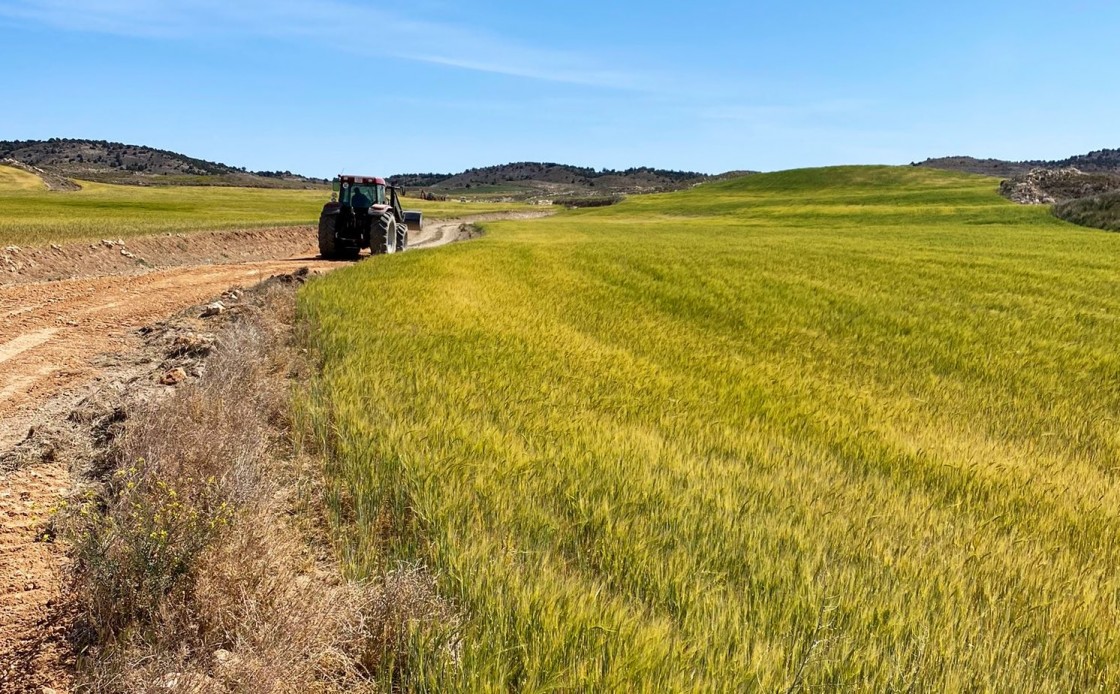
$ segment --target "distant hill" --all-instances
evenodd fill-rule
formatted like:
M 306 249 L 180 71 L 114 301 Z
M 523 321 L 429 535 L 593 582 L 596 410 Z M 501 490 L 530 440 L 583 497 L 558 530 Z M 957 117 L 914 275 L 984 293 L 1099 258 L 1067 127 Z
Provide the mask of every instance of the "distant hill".
M 389 178 L 391 183 L 437 195 L 458 196 L 462 195 L 549 199 L 561 200 L 579 197 L 601 197 L 678 190 L 716 178 L 696 172 L 666 170 L 645 167 L 622 170 L 596 169 L 551 163 L 529 162 L 516 162 L 509 164 L 469 169 L 459 174 L 399 174 Z M 736 172 L 744 175 L 748 172 Z
M 1120 172 L 1120 149 L 1102 149 L 1083 155 L 1074 156 L 1062 161 L 1052 163 L 1051 168 L 1074 167 L 1085 172 Z
M 1027 204 L 1049 204 L 1055 216 L 1078 225 L 1120 232 L 1120 149 L 1103 149 L 1061 160 L 1035 160 L 1018 162 L 961 156 L 930 159 L 912 165 L 1002 177 L 1000 193 L 1015 202 Z
M 145 185 L 206 185 L 278 188 L 314 188 L 326 185 L 326 181 L 300 176 L 287 171 L 268 171 L 250 172 L 245 169 L 195 158 L 174 152 L 143 146 L 94 140 L 52 138 L 44 141 L 0 141 L 0 159 L 8 159 L 42 171 L 51 176 L 107 183 Z
M 955 156 L 928 159 L 913 165 L 1001 177 L 1010 177 L 1027 173 L 1033 169 L 1057 169 L 1073 167 L 1087 173 L 1120 173 L 1120 149 L 1102 149 L 1085 154 L 1073 156 L 1063 160 L 1048 161 L 1044 160 L 1012 161 L 993 159 L 979 159 L 967 156 Z
M 1030 162 L 1016 162 L 994 159 L 979 159 L 967 156 L 954 156 L 950 157 L 933 158 L 911 165 L 916 166 L 1000 177 L 1008 177 L 1027 172 L 1035 167 Z

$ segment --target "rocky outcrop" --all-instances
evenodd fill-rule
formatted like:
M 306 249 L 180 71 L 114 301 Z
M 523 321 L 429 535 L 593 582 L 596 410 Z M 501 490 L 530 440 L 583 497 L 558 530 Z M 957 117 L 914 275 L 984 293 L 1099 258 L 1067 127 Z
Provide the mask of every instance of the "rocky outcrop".
M 1120 189 L 1120 174 L 1110 173 L 1086 173 L 1076 168 L 1067 167 L 1058 169 L 1036 168 L 1001 182 L 1000 189 L 1001 195 L 1015 202 L 1034 205 L 1045 204 L 1052 204 L 1099 195 Z

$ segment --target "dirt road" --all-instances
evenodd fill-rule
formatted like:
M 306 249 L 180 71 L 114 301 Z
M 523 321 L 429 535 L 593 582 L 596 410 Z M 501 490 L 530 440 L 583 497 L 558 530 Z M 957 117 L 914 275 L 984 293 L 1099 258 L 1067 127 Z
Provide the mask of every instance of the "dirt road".
M 278 259 L 215 265 L 213 257 L 242 258 L 255 252 L 244 243 L 261 244 L 261 234 L 230 232 L 228 237 L 209 235 L 205 241 L 206 254 L 196 265 L 182 266 L 190 260 L 177 256 L 174 267 L 155 269 L 120 266 L 122 255 L 115 246 L 99 244 L 21 251 L 23 257 L 40 258 L 27 266 L 56 273 L 48 258 L 85 258 L 74 278 L 39 282 L 24 272 L 7 284 L 0 284 L 0 459 L 46 419 L 63 417 L 86 396 L 105 371 L 98 355 L 127 353 L 139 342 L 139 329 L 192 306 L 208 302 L 233 287 L 252 285 L 274 275 L 291 273 L 304 266 L 319 274 L 351 264 L 318 260 L 313 229 L 303 228 L 304 242 L 288 238 L 286 248 L 303 247 L 306 251 Z M 81 461 L 54 460 L 50 454 L 34 464 L 0 468 L 0 691 L 41 691 L 43 687 L 68 688 L 65 645 L 50 614 L 60 595 L 64 575 L 62 551 L 41 538 L 51 510 L 73 487 L 72 475 Z M 432 222 L 409 238 L 413 249 L 433 248 L 477 233 L 463 223 L 481 219 Z M 162 242 L 158 238 L 129 242 L 129 249 Z M 98 276 L 97 254 L 112 260 Z M 268 247 L 257 247 L 258 257 L 267 257 Z
M 96 354 L 125 351 L 139 328 L 186 307 L 203 302 L 233 286 L 252 285 L 275 274 L 289 273 L 303 266 L 323 272 L 340 266 L 336 263 L 306 258 L 289 260 L 169 269 L 132 277 L 113 276 L 39 283 L 0 289 L 0 450 L 17 442 L 26 432 L 29 418 L 34 416 L 36 403 L 89 379 L 97 372 L 89 360 Z

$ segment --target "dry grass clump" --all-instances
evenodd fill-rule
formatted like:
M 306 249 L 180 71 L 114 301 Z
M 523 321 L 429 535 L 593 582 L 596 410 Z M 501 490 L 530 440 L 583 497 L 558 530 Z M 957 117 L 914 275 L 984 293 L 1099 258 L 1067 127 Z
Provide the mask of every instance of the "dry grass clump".
M 445 625 L 453 616 L 421 569 L 407 567 L 376 581 L 359 583 L 343 580 L 320 511 L 318 467 L 314 459 L 292 453 L 288 411 L 292 377 L 301 368 L 290 345 L 292 293 L 278 287 L 259 296 L 262 308 L 223 331 L 200 379 L 131 412 L 111 451 L 113 470 L 69 520 L 76 562 L 74 594 L 82 615 L 79 674 L 92 691 L 366 691 L 395 680 L 406 659 L 408 637 L 429 622 Z

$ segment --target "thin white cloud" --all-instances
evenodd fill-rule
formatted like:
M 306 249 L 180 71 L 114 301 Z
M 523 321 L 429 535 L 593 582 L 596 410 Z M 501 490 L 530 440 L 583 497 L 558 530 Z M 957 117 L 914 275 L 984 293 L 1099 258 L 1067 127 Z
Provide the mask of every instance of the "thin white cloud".
M 321 42 L 353 54 L 395 57 L 474 71 L 556 82 L 632 90 L 654 89 L 659 80 L 653 75 L 607 69 L 577 52 L 549 50 L 475 29 L 441 22 L 408 19 L 393 12 L 341 0 L 308 2 L 291 0 L 84 0 L 5 0 L 0 6 L 0 17 L 67 30 L 159 39 L 182 39 L 247 36 Z
M 838 117 L 863 115 L 872 110 L 878 105 L 876 101 L 857 98 L 841 98 L 810 103 L 783 105 L 735 105 L 710 107 L 702 111 L 701 117 L 711 120 L 745 122 L 784 121 L 810 119 L 833 119 Z

